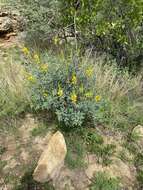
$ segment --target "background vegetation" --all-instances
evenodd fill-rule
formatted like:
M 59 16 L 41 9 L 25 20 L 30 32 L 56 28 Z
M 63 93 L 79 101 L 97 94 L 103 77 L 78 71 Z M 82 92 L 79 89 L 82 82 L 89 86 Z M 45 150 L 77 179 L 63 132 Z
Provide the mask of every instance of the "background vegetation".
M 131 69 L 139 69 L 142 64 L 143 59 L 142 55 L 143 47 L 143 32 L 142 28 L 143 14 L 143 2 L 139 0 L 115 0 L 93 0 L 92 3 L 88 0 L 69 0 L 65 2 L 60 0 L 52 1 L 47 0 L 45 1 L 37 1 L 33 0 L 25 1 L 20 1 L 15 1 L 16 4 L 27 19 L 26 25 L 28 30 L 27 40 L 32 38 L 36 44 L 40 41 L 44 46 L 48 46 L 53 41 L 60 42 L 67 42 L 69 39 L 69 37 L 75 37 L 78 42 L 79 46 L 82 46 L 83 50 L 87 48 L 92 48 L 98 52 L 102 53 L 105 52 L 111 55 L 118 63 L 118 65 L 126 67 L 127 66 Z

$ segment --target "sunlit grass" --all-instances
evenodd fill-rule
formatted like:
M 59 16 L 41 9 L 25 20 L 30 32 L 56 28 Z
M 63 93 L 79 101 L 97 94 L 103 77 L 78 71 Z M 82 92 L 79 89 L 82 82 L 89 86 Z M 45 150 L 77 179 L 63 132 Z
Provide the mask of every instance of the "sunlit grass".
M 23 68 L 25 67 L 20 64 L 20 58 L 18 63 L 14 51 L 13 54 L 10 50 L 10 52 L 4 53 L 2 57 L 1 55 L 0 68 L 0 105 L 1 109 L 0 112 L 0 116 L 9 115 L 9 114 L 12 115 L 18 114 L 19 112 L 23 111 L 29 102 L 29 96 L 28 91 L 26 86 L 26 82 L 24 76 L 25 69 Z
M 116 65 L 103 64 L 101 59 L 100 61 L 95 64 L 96 76 L 96 89 L 98 93 L 99 94 L 105 99 L 109 102 L 109 112 L 108 117 L 107 119 L 110 126 L 116 127 L 116 126 L 127 129 L 130 126 L 139 124 L 143 124 L 143 120 L 142 116 L 143 110 L 143 103 L 142 88 L 143 84 L 142 77 L 142 73 L 139 73 L 135 76 L 131 75 L 128 71 L 122 71 L 118 69 Z

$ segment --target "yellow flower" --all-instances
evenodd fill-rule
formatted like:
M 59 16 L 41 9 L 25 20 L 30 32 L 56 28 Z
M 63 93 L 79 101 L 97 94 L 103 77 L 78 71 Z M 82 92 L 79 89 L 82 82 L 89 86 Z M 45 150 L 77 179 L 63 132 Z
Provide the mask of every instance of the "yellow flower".
M 87 77 L 91 77 L 93 75 L 93 71 L 94 71 L 92 67 L 89 67 L 85 72 L 85 73 Z
M 47 72 L 48 70 L 48 65 L 46 64 L 42 64 L 40 67 L 41 71 L 43 72 Z
M 95 101 L 98 102 L 101 100 L 101 96 L 100 95 L 96 95 L 98 96 L 95 96 Z
M 54 44 L 57 45 L 59 43 L 59 39 L 58 36 L 55 36 L 53 40 L 54 40 Z
M 87 98 L 91 98 L 93 95 L 94 94 L 90 91 L 86 93 L 85 96 Z
M 59 87 L 58 92 L 59 93 L 57 93 L 59 97 L 63 96 L 63 92 L 62 88 Z
M 39 64 L 40 63 L 40 59 L 38 55 L 38 54 L 35 53 L 33 56 L 33 57 L 35 61 L 35 62 Z
M 46 93 L 45 91 L 43 94 L 44 97 L 47 97 L 48 95 L 47 91 Z
M 113 29 L 117 26 L 117 23 L 113 23 L 113 22 L 110 24 L 108 25 L 111 26 L 112 30 Z
M 35 78 L 31 75 L 30 75 L 26 78 L 31 82 L 35 82 Z
M 72 84 L 76 84 L 77 83 L 77 79 L 76 75 L 73 75 L 71 80 Z
M 27 47 L 23 47 L 22 51 L 25 55 L 29 55 L 30 53 Z
M 71 95 L 71 97 L 70 97 L 72 102 L 75 103 L 77 102 L 77 96 L 74 91 Z

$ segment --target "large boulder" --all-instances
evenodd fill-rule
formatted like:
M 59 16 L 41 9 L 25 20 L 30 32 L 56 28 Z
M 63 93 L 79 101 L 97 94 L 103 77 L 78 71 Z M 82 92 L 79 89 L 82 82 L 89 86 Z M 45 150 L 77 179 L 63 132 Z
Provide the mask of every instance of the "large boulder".
M 42 183 L 47 181 L 54 180 L 58 177 L 61 169 L 64 163 L 64 161 L 67 151 L 65 140 L 62 134 L 59 131 L 55 133 L 50 139 L 47 146 L 41 156 L 38 162 L 38 164 L 33 174 L 33 176 L 34 180 L 35 180 Z
M 12 32 L 16 33 L 20 31 L 23 31 L 25 23 L 24 19 L 20 14 L 19 12 L 15 10 L 16 11 L 9 11 L 11 10 L 5 11 L 7 10 L 0 9 L 0 33 L 2 36 Z
M 4 17 L 0 17 L 0 33 L 6 33 L 12 29 L 12 22 L 10 18 L 6 16 Z

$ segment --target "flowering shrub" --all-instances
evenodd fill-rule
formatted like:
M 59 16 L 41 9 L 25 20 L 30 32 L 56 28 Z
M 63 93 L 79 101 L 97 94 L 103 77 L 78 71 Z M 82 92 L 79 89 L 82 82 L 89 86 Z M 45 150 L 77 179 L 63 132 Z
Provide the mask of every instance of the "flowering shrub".
M 32 95 L 33 105 L 34 109 L 39 110 L 45 110 L 54 112 L 56 114 L 58 121 L 66 126 L 74 127 L 77 126 L 81 126 L 85 120 L 89 120 L 94 121 L 96 120 L 96 113 L 99 109 L 103 103 L 101 99 L 100 95 L 96 94 L 95 84 L 96 80 L 95 72 L 94 67 L 94 63 L 89 65 L 82 60 L 79 61 L 78 58 L 73 57 L 68 59 L 58 58 L 53 57 L 46 54 L 41 57 L 37 55 L 39 54 L 29 55 L 28 51 L 24 47 L 23 51 L 27 58 L 28 63 L 25 65 L 28 65 L 27 79 L 30 81 L 32 88 Z

